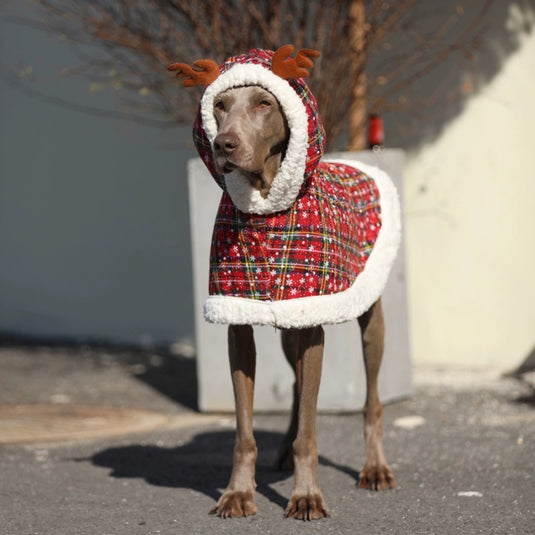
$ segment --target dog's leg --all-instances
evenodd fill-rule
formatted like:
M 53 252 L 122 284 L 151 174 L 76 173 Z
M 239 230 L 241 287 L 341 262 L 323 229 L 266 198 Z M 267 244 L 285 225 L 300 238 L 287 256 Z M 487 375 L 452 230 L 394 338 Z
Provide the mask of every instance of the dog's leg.
M 256 353 L 252 327 L 248 325 L 241 326 L 229 326 L 228 334 L 229 356 L 235 400 L 237 429 L 234 450 L 232 474 L 227 488 L 211 513 L 216 514 L 223 518 L 246 516 L 257 513 L 254 501 L 255 484 L 255 464 L 257 456 L 257 449 L 253 433 L 253 401 L 256 359 Z
M 276 468 L 280 470 L 294 470 L 293 451 L 293 443 L 297 435 L 299 402 L 299 393 L 296 368 L 297 364 L 299 347 L 298 346 L 299 338 L 294 330 L 283 330 L 281 333 L 281 341 L 284 354 L 294 373 L 295 377 L 295 382 L 293 388 L 293 397 L 292 410 L 289 427 L 280 445 L 278 457 L 276 463 Z
M 366 458 L 364 467 L 359 476 L 359 487 L 375 490 L 382 490 L 395 487 L 396 483 L 391 470 L 387 463 L 384 451 L 382 437 L 382 407 L 379 399 L 377 379 L 383 355 L 385 330 L 381 299 L 379 299 L 368 311 L 359 318 L 365 367 L 366 371 L 367 389 L 366 400 L 364 410 L 364 432 L 366 444 Z
M 288 331 L 287 337 L 295 338 L 292 345 L 297 348 L 295 364 L 297 389 L 299 401 L 297 416 L 297 433 L 293 444 L 294 474 L 294 487 L 284 517 L 306 520 L 321 518 L 329 516 L 318 482 L 317 475 L 318 454 L 316 442 L 316 417 L 317 399 L 321 375 L 324 341 L 324 329 L 320 326 L 306 329 Z

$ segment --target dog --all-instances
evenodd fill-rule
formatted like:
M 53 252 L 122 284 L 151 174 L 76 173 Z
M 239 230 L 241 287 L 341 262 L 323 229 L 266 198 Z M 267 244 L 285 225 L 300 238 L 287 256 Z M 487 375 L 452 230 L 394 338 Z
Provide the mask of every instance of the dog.
M 304 118 L 290 91 L 299 87 L 302 102 L 310 98 L 299 80 L 287 93 L 286 81 L 305 76 L 318 53 L 306 49 L 290 60 L 293 47 L 288 45 L 273 53 L 255 50 L 237 59 L 232 57 L 222 69 L 204 60 L 195 63 L 196 70 L 185 64 L 173 64 L 170 68 L 191 85 L 207 85 L 194 131 L 201 156 L 224 191 L 213 239 L 211 258 L 211 297 L 205 306 L 205 315 L 209 321 L 228 323 L 228 349 L 235 400 L 237 428 L 230 482 L 211 512 L 223 518 L 247 516 L 257 513 L 254 498 L 257 449 L 253 433 L 253 399 L 256 357 L 253 324 L 274 324 L 280 329 L 283 351 L 295 375 L 294 395 L 290 424 L 281 444 L 277 464 L 279 469 L 294 469 L 294 487 L 284 514 L 288 518 L 311 520 L 330 516 L 317 478 L 318 453 L 315 434 L 317 399 L 321 377 L 325 333 L 320 322 L 338 322 L 357 317 L 361 332 L 367 390 L 364 412 L 365 462 L 358 479 L 358 487 L 376 490 L 393 489 L 396 483 L 385 456 L 382 438 L 382 407 L 379 399 L 377 381 L 383 353 L 385 328 L 380 293 L 386 277 L 382 270 L 378 286 L 353 306 L 354 291 L 358 284 L 354 281 L 347 288 L 340 282 L 332 283 L 338 269 L 331 260 L 342 256 L 337 249 L 326 249 L 333 239 L 319 237 L 328 221 L 352 234 L 358 225 L 358 236 L 369 245 L 387 226 L 387 212 L 383 212 L 380 224 L 376 220 L 377 210 L 362 207 L 372 205 L 368 196 L 351 217 L 332 212 L 348 205 L 335 194 L 352 184 L 346 197 L 350 203 L 356 198 L 355 189 L 366 178 L 348 164 L 318 164 L 321 151 L 315 145 L 323 143 L 321 127 L 314 134 L 316 111 Z M 326 183 L 326 193 L 317 194 L 321 180 L 313 178 L 317 165 L 328 174 L 339 173 L 341 177 Z M 297 253 L 297 261 L 281 260 L 290 244 L 307 253 Z M 374 228 L 371 232 L 360 218 L 364 209 Z M 397 244 L 383 245 L 388 250 L 387 259 L 391 263 Z M 331 200 L 318 210 L 316 201 L 325 197 Z M 381 253 L 373 260 L 370 252 L 370 266 L 380 265 Z M 288 230 L 288 216 L 293 221 L 301 221 Z M 323 270 L 310 266 L 316 257 Z M 235 77 L 222 83 L 223 73 Z M 345 219 L 359 223 L 344 225 Z

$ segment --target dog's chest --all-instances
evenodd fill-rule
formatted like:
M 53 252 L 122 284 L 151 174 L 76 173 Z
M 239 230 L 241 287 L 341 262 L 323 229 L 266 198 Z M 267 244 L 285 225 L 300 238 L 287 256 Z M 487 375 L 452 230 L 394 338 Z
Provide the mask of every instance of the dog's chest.
M 381 226 L 381 209 L 378 189 L 373 179 L 352 167 L 333 163 L 323 163 L 305 182 L 293 206 L 286 211 L 268 215 L 245 214 L 237 209 L 227 193 L 223 194 L 215 224 L 210 257 L 210 294 L 238 297 L 266 301 L 278 301 L 313 296 L 332 295 L 350 288 L 364 268 L 377 239 Z

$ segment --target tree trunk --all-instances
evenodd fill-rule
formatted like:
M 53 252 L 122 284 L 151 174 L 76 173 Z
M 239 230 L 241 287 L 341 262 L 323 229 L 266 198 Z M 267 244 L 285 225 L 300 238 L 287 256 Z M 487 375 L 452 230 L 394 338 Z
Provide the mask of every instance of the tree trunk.
M 349 111 L 349 137 L 347 150 L 362 150 L 366 148 L 366 138 L 365 134 L 366 116 L 366 80 L 365 69 L 366 37 L 366 11 L 365 0 L 351 0 L 349 11 L 349 56 L 350 60 L 349 75 L 349 80 L 353 85 Z

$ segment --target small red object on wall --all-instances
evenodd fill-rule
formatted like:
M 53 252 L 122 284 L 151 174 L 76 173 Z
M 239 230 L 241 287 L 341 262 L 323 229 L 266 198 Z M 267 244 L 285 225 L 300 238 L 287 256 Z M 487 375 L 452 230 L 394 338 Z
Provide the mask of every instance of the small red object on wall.
M 384 134 L 383 121 L 381 116 L 377 114 L 372 114 L 369 116 L 368 127 L 368 149 L 372 150 L 376 150 L 384 147 Z

